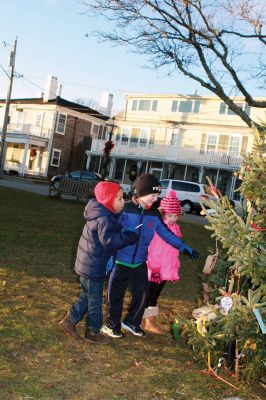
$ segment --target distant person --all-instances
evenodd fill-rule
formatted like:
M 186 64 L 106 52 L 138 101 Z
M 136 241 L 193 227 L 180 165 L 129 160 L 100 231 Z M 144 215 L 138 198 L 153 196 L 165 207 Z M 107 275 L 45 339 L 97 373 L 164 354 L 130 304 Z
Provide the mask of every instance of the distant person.
M 160 183 L 154 175 L 150 174 L 143 174 L 136 180 L 135 193 L 131 202 L 127 203 L 124 210 L 119 219 L 119 223 L 126 229 L 135 229 L 138 235 L 137 242 L 117 251 L 115 265 L 111 273 L 109 282 L 108 295 L 107 317 L 102 329 L 103 332 L 114 338 L 124 337 L 121 331 L 121 319 L 123 308 L 123 301 L 128 284 L 130 284 L 131 292 L 131 302 L 129 306 L 128 311 L 122 323 L 122 328 L 138 336 L 145 336 L 145 333 L 140 326 L 146 305 L 148 286 L 148 277 L 146 261 L 147 261 L 148 247 L 156 231 L 159 236 L 172 246 L 178 249 L 193 259 L 197 259 L 199 254 L 169 230 L 162 220 L 160 212 L 152 205 L 156 202 L 161 191 Z
M 160 294 L 167 281 L 177 282 L 179 279 L 179 270 L 180 266 L 179 255 L 179 250 L 173 247 L 165 241 L 156 232 L 149 246 L 147 263 L 148 269 L 149 288 L 145 311 L 143 316 L 142 327 L 145 330 L 160 334 L 166 333 L 166 330 L 162 329 L 157 323 L 156 319 L 158 315 L 159 311 L 157 304 Z M 182 236 L 179 225 L 177 223 L 182 211 L 180 200 L 178 199 L 174 190 L 169 190 L 166 196 L 162 200 L 160 204 L 159 209 L 162 215 L 164 223 L 173 234 L 180 238 Z
M 75 268 L 76 273 L 80 276 L 81 293 L 75 304 L 74 303 L 62 321 L 59 322 L 59 327 L 64 331 L 77 339 L 82 339 L 77 331 L 76 326 L 84 317 L 87 313 L 85 333 L 85 339 L 92 343 L 103 344 L 111 342 L 110 337 L 103 335 L 100 331 L 102 324 L 102 303 L 104 282 L 106 278 L 106 265 L 109 259 L 116 250 L 128 245 L 132 245 L 136 241 L 137 237 L 136 233 L 121 229 L 121 225 L 118 223 L 119 215 L 124 206 L 123 192 L 119 184 L 113 182 L 103 181 L 97 184 L 94 190 L 96 199 L 91 199 L 85 208 L 84 217 L 86 221 L 78 246 Z

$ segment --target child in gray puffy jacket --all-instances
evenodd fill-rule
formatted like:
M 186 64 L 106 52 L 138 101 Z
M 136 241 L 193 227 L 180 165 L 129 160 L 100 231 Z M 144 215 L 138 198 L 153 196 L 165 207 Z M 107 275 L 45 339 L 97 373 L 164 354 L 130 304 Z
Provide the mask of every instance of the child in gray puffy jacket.
M 63 319 L 59 323 L 59 327 L 65 332 L 77 339 L 82 339 L 75 328 L 77 324 L 87 313 L 85 333 L 85 339 L 93 343 L 104 344 L 110 342 L 110 337 L 103 335 L 100 331 L 102 324 L 102 308 L 103 288 L 106 277 L 106 264 L 115 251 L 127 245 L 135 243 L 137 236 L 135 232 L 125 230 L 122 232 L 121 226 L 118 222 L 119 215 L 124 206 L 123 192 L 119 184 L 107 181 L 102 181 L 97 184 L 94 191 L 96 199 L 90 200 L 85 209 L 84 214 L 86 222 L 79 241 L 75 266 L 75 270 L 80 278 L 81 292 L 79 297 Z

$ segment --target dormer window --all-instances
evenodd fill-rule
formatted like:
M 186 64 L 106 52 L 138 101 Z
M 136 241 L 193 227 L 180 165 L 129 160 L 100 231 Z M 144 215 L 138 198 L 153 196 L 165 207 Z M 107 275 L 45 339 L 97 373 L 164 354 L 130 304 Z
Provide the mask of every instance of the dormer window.
M 133 99 L 132 101 L 132 105 L 131 110 L 134 111 L 148 111 L 156 112 L 158 107 L 158 100 L 148 100 L 140 99 L 142 100 L 137 99 Z
M 233 115 L 237 115 L 235 112 L 230 109 L 226 103 L 222 102 L 220 103 L 219 114 Z M 248 104 L 244 103 L 234 103 L 245 112 L 246 112 L 247 115 L 250 115 L 251 108 Z
M 199 113 L 200 107 L 200 100 L 173 100 L 172 103 L 171 111 L 173 112 L 190 113 Z

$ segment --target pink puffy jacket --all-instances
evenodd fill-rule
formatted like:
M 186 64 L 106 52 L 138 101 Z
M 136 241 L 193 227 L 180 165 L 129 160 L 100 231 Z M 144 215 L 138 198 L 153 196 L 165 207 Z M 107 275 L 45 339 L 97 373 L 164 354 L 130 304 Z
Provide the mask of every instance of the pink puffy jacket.
M 155 232 L 154 236 L 149 246 L 147 263 L 148 269 L 148 275 L 149 281 L 153 270 L 159 271 L 161 276 L 161 280 L 172 281 L 179 280 L 179 274 L 180 262 L 178 257 L 179 255 L 179 251 L 167 243 Z M 169 229 L 177 236 L 182 237 L 178 224 L 168 224 L 164 221 L 167 225 Z

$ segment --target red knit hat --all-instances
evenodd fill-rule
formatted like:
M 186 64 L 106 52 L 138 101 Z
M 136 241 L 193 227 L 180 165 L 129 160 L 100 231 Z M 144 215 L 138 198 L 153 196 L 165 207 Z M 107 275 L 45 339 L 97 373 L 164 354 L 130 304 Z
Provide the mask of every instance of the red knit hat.
M 180 200 L 177 198 L 176 193 L 174 190 L 169 190 L 167 193 L 166 197 L 163 198 L 160 203 L 160 209 L 166 214 L 175 214 L 180 215 L 181 213 L 181 209 Z
M 114 209 L 113 205 L 116 195 L 119 191 L 121 188 L 119 184 L 114 182 L 108 181 L 101 181 L 95 186 L 94 193 L 97 201 L 102 204 L 102 205 L 108 209 L 113 212 L 118 212 Z

